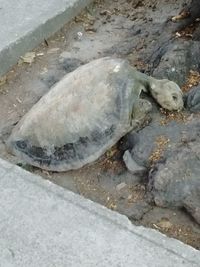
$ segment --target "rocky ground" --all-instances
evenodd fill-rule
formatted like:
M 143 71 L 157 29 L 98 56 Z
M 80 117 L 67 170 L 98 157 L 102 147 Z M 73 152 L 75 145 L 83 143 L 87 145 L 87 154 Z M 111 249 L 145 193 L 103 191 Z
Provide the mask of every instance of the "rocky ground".
M 116 0 L 97 1 L 54 36 L 46 41 L 33 52 L 26 54 L 8 74 L 0 79 L 0 156 L 71 190 L 126 215 L 136 224 L 150 226 L 200 249 L 200 172 L 199 168 L 200 154 L 199 139 L 200 119 L 198 111 L 200 110 L 200 73 L 200 9 L 198 1 L 152 0 L 141 1 L 137 0 Z M 184 92 L 185 104 L 185 110 L 180 113 L 173 113 L 162 110 L 154 103 L 154 109 L 152 113 L 152 121 L 137 133 L 131 133 L 125 137 L 113 148 L 109 151 L 97 162 L 80 170 L 63 173 L 49 173 L 26 165 L 10 154 L 6 150 L 5 142 L 12 129 L 23 115 L 58 81 L 67 73 L 75 69 L 80 65 L 103 56 L 116 56 L 128 59 L 131 64 L 141 71 L 159 78 L 168 78 L 177 82 Z

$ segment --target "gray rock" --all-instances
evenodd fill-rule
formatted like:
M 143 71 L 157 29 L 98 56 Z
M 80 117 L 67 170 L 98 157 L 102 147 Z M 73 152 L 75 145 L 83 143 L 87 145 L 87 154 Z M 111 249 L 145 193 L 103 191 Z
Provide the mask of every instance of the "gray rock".
M 192 215 L 196 221 L 200 224 L 200 189 L 197 193 L 196 191 L 196 195 L 191 195 L 186 198 L 183 202 L 184 202 L 184 206 L 189 213 L 192 214 Z
M 130 171 L 126 170 L 124 172 L 119 175 L 118 175 L 113 178 L 120 182 L 124 182 L 128 185 L 130 186 L 134 186 L 139 184 L 144 181 L 143 180 L 142 178 L 141 180 L 141 176 L 130 173 Z M 109 177 L 109 179 L 114 179 L 111 177 Z
M 185 123 L 170 122 L 168 125 L 163 126 L 158 122 L 153 122 L 148 126 L 136 133 L 131 133 L 126 136 L 126 143 L 129 138 L 131 144 L 133 147 L 131 151 L 128 155 L 139 165 L 144 166 L 150 170 L 149 174 L 148 191 L 151 191 L 155 204 L 162 207 L 184 207 L 195 219 L 200 224 L 199 208 L 200 198 L 200 168 L 199 170 L 200 163 L 200 138 L 199 134 L 200 130 L 200 120 L 197 116 L 193 116 Z M 160 158 L 152 170 L 151 168 L 149 159 L 156 147 L 156 139 L 161 136 L 162 136 L 169 140 L 163 150 Z
M 200 66 L 200 60 L 199 56 L 200 52 L 200 46 L 199 42 L 178 40 L 173 44 L 168 46 L 166 53 L 163 54 L 165 55 L 161 55 L 161 59 L 159 64 L 155 70 L 154 69 L 153 76 L 154 76 L 158 78 L 164 78 L 164 77 L 174 81 L 180 85 L 181 86 L 185 83 L 189 72 L 191 69 L 196 70 L 198 70 Z
M 162 137 L 169 141 L 166 146 L 161 159 L 163 159 L 167 156 L 167 152 L 174 146 L 176 146 L 181 142 L 183 136 L 190 135 L 189 130 L 189 126 L 174 121 L 170 122 L 166 127 L 166 125 L 162 126 L 159 121 L 152 121 L 149 125 L 137 132 L 132 132 L 126 135 L 124 142 L 130 144 L 129 149 L 131 154 L 132 160 L 141 166 L 148 168 L 150 167 L 150 163 L 149 159 L 151 155 L 156 148 L 157 147 L 156 142 L 158 138 Z M 129 157 L 130 159 L 130 154 Z
M 135 220 L 135 221 L 139 220 L 143 219 L 142 218 L 145 214 L 146 213 L 152 209 L 152 207 L 147 203 L 143 201 L 139 201 L 136 203 L 134 203 L 127 205 L 127 203 L 124 203 L 118 206 L 117 209 L 121 214 L 125 215 L 131 220 Z
M 185 104 L 186 108 L 187 108 L 192 112 L 199 112 L 200 110 L 200 86 L 197 86 L 195 87 L 186 94 L 185 99 Z
M 127 188 L 127 184 L 123 182 L 121 183 L 116 186 L 116 190 L 119 191 L 123 190 L 126 186 Z
M 134 161 L 132 157 L 130 152 L 128 150 L 124 153 L 123 158 L 123 159 L 128 170 L 133 174 L 140 175 L 138 176 L 143 176 L 147 173 L 147 169 L 143 166 L 141 166 Z
M 200 168 L 199 170 L 200 162 L 200 142 L 199 137 L 195 141 L 187 143 L 187 145 L 184 144 L 178 148 L 172 149 L 165 162 L 157 164 L 154 171 L 151 175 L 150 183 L 152 188 L 152 192 L 156 205 L 163 207 L 184 207 L 194 218 L 200 224 L 199 208 L 200 198 Z

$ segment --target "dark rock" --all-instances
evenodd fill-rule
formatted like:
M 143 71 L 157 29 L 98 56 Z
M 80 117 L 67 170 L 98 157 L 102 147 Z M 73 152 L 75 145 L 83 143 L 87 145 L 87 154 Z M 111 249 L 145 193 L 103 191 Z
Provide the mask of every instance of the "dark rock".
M 149 158 L 153 152 L 156 148 L 156 141 L 159 137 L 163 137 L 169 141 L 166 146 L 163 152 L 162 159 L 166 157 L 168 151 L 174 146 L 178 145 L 182 140 L 183 131 L 189 132 L 188 126 L 182 123 L 178 123 L 174 121 L 170 122 L 167 126 L 165 125 L 161 126 L 160 121 L 154 121 L 141 130 L 137 132 L 132 132 L 127 135 L 124 139 L 125 144 L 129 143 L 129 149 L 131 152 L 132 159 L 139 165 L 144 167 L 149 168 L 150 164 Z
M 200 86 L 197 86 L 195 87 L 187 93 L 186 97 L 185 98 L 185 104 L 186 108 L 187 108 L 192 112 L 199 112 L 200 110 Z
M 191 214 L 192 214 L 192 215 L 196 221 L 200 224 L 200 195 L 198 191 L 198 195 L 194 196 L 196 195 L 189 196 L 182 202 L 184 202 L 184 206 L 187 211 Z
M 189 21 L 192 21 L 196 19 L 197 18 L 199 18 L 200 14 L 200 4 L 199 0 L 192 0 L 188 1 L 187 5 L 187 9 L 190 13 L 191 14 L 189 19 L 191 20 Z
M 103 187 L 106 185 L 106 186 L 111 183 L 114 183 L 115 185 L 116 186 L 121 183 L 125 183 L 126 184 L 130 187 L 135 186 L 141 183 L 142 181 L 141 177 L 140 177 L 137 175 L 132 174 L 128 171 L 125 169 L 122 173 L 115 175 L 117 174 L 111 175 L 106 174 L 108 173 L 102 172 L 101 182 Z
M 136 175 L 133 174 L 127 171 L 125 172 L 119 176 L 117 177 L 122 179 L 120 180 L 123 181 L 127 184 L 131 186 L 134 186 L 142 182 L 142 180 L 140 176 Z
M 193 115 L 184 123 L 178 123 L 174 121 L 162 126 L 159 121 L 154 121 L 149 125 L 136 133 L 135 131 L 126 136 L 126 142 L 130 139 L 131 146 L 133 144 L 132 151 L 130 147 L 129 160 L 132 158 L 134 162 L 149 169 L 148 190 L 150 192 L 149 199 L 153 198 L 156 205 L 163 207 L 176 207 L 185 208 L 195 219 L 199 223 L 200 184 L 200 117 Z M 153 169 L 150 164 L 150 157 L 154 151 L 158 149 L 156 141 L 161 136 L 168 140 L 165 146 L 161 148 L 160 158 L 154 164 Z
M 193 34 L 193 40 L 195 40 L 195 41 L 200 41 L 200 24 L 198 24 L 198 26 L 196 28 Z M 199 22 L 198 22 L 199 23 Z
M 170 154 L 165 162 L 157 164 L 151 178 L 152 194 L 153 194 L 156 205 L 163 207 L 184 207 L 194 218 L 200 224 L 200 218 L 199 214 L 200 206 L 199 207 L 200 199 L 200 168 L 199 170 L 200 162 L 200 140 L 198 135 L 197 140 L 181 146 L 177 148 L 172 149 Z
M 185 83 L 188 76 L 188 74 L 191 69 L 194 70 L 199 70 L 200 66 L 200 56 L 199 58 L 200 50 L 200 44 L 199 42 L 189 41 L 178 40 L 172 45 L 168 46 L 166 53 L 162 53 L 160 57 L 160 61 L 156 69 L 154 70 L 153 75 L 157 78 L 167 78 L 176 82 L 181 86 Z M 164 49 L 163 47 L 162 45 L 162 49 Z
M 141 220 L 144 215 L 152 209 L 152 207 L 150 205 L 143 201 L 138 201 L 140 202 L 129 204 L 130 205 L 125 204 L 125 203 L 118 206 L 117 209 L 121 214 L 125 215 L 131 220 Z
M 146 173 L 147 175 L 147 169 L 143 166 L 141 166 L 134 161 L 132 157 L 130 152 L 127 150 L 124 154 L 123 159 L 128 170 L 133 174 L 135 174 L 139 176 L 145 176 Z
M 122 56 L 130 54 L 136 46 L 137 44 L 133 39 L 133 37 L 130 38 L 125 39 L 127 40 L 122 41 L 121 40 L 118 44 L 114 45 L 110 48 L 106 50 L 103 54 L 105 56 L 117 54 L 115 55 L 124 55 Z

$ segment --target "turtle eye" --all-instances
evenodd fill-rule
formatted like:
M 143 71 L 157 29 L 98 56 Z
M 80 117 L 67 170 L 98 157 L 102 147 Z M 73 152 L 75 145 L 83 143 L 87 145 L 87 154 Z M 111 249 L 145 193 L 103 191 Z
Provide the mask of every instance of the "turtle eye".
M 178 98 L 176 95 L 172 95 L 173 100 L 176 102 L 177 102 Z

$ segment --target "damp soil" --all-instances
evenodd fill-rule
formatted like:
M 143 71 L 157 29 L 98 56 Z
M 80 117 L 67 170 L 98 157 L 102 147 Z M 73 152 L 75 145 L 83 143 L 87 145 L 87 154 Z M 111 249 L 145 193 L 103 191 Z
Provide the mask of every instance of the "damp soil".
M 155 207 L 154 203 L 147 203 L 146 181 L 137 180 L 126 169 L 122 159 L 123 152 L 119 143 L 96 162 L 79 170 L 60 173 L 47 172 L 27 165 L 14 156 L 10 154 L 6 147 L 5 142 L 12 129 L 20 119 L 44 94 L 50 90 L 51 86 L 62 78 L 67 72 L 71 71 L 80 65 L 103 56 L 117 56 L 128 59 L 130 63 L 139 70 L 148 74 L 152 73 L 159 59 L 152 52 L 156 46 L 160 45 L 161 53 L 164 46 L 170 45 L 169 28 L 166 24 L 170 17 L 176 17 L 184 6 L 186 1 L 158 1 L 150 0 L 143 1 L 117 0 L 96 1 L 53 36 L 36 48 L 26 61 L 23 57 L 5 77 L 0 78 L 0 156 L 5 159 L 47 179 L 61 186 L 114 210 L 126 215 L 135 224 L 153 228 L 164 233 L 169 236 L 176 238 L 200 250 L 200 227 L 184 210 Z M 167 115 L 160 112 L 164 122 Z M 158 45 L 158 39 L 162 34 L 162 39 Z

